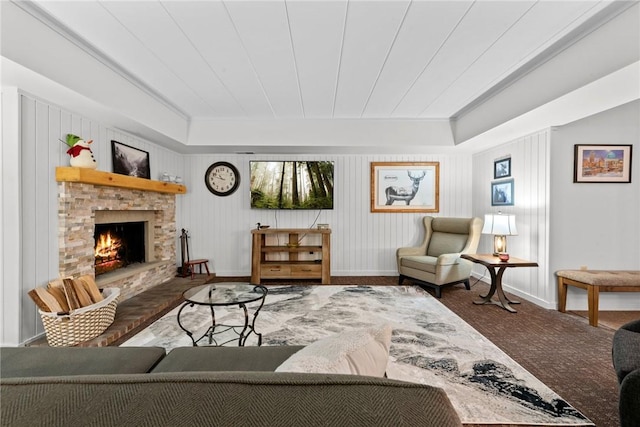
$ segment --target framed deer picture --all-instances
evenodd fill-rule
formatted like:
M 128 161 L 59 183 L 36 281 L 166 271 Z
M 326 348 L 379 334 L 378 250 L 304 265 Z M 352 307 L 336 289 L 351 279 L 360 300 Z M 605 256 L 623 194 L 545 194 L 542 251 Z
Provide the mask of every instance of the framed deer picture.
M 371 162 L 371 212 L 439 212 L 439 162 Z

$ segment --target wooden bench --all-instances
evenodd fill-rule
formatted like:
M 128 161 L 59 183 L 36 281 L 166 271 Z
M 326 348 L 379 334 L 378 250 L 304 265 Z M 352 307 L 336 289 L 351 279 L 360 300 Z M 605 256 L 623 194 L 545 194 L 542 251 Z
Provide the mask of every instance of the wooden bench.
M 566 311 L 567 286 L 573 286 L 587 290 L 588 300 L 588 310 L 589 324 L 594 327 L 598 327 L 598 314 L 599 292 L 640 292 L 640 271 L 604 270 L 561 270 L 556 272 L 558 283 L 558 309 L 561 313 Z

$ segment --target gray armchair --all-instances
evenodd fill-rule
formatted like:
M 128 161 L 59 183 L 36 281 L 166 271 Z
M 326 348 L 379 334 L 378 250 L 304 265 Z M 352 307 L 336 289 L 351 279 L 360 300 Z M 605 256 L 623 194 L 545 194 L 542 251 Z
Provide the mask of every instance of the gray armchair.
M 399 284 L 401 285 L 405 278 L 411 278 L 421 286 L 434 288 L 437 298 L 441 298 L 441 287 L 464 282 L 466 289 L 470 289 L 469 279 L 472 267 L 472 262 L 459 258 L 462 253 L 475 253 L 478 247 L 483 221 L 479 218 L 444 218 L 427 216 L 422 219 L 426 232 L 421 246 L 399 248 L 396 253 L 399 276 Z

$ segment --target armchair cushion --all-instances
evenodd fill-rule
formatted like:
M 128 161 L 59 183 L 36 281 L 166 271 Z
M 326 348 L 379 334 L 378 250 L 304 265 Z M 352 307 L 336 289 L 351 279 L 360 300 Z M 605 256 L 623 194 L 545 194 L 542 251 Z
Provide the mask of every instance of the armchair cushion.
M 459 234 L 438 232 L 434 232 L 430 240 L 426 255 L 437 257 L 443 254 L 458 253 L 458 255 L 464 248 L 469 237 L 469 234 Z
M 406 256 L 402 257 L 401 264 L 404 267 L 412 268 L 429 272 L 435 274 L 438 258 L 430 256 Z

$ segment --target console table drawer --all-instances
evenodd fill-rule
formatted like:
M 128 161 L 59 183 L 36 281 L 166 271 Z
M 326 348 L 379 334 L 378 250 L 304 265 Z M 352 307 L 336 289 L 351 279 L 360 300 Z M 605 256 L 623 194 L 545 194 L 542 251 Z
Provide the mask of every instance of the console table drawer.
M 263 265 L 261 269 L 261 276 L 264 278 L 290 278 L 294 277 L 301 278 L 320 278 L 322 273 L 322 268 L 321 264 L 269 264 L 267 265 Z
M 269 264 L 267 265 L 263 265 L 261 269 L 261 277 L 268 278 L 276 278 L 289 277 L 291 274 L 291 266 L 287 265 L 275 264 Z
M 321 277 L 322 270 L 322 266 L 318 263 L 319 264 L 305 264 L 291 265 L 290 268 L 292 277 L 297 277 L 301 278 L 305 277 L 309 278 L 310 277 L 312 278 Z

